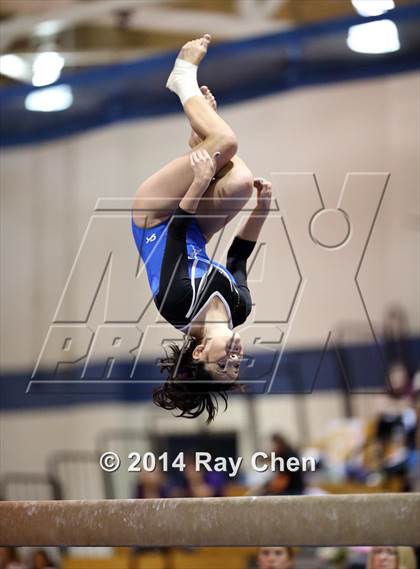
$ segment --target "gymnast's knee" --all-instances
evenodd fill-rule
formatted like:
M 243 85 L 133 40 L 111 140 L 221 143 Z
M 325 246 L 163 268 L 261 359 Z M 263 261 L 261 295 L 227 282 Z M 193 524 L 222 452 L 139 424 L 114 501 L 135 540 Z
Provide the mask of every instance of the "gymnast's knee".
M 229 184 L 229 194 L 239 197 L 242 197 L 248 199 L 252 196 L 253 190 L 253 176 L 251 172 L 248 168 L 244 167 L 240 167 L 236 172 L 232 172 L 232 178 Z
M 223 166 L 233 158 L 237 152 L 238 148 L 238 143 L 237 138 L 234 132 L 230 128 L 226 128 L 215 134 L 215 146 L 221 154 L 218 160 L 220 166 Z

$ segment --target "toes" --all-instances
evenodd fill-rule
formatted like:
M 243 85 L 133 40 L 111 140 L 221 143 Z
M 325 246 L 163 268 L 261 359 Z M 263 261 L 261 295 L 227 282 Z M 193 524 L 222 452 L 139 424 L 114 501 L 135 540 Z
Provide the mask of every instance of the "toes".
M 199 40 L 201 46 L 207 48 L 210 42 L 211 42 L 211 38 L 210 34 L 204 34 Z
M 195 46 L 199 45 L 201 47 L 207 47 L 210 42 L 211 42 L 211 38 L 210 34 L 205 34 L 205 35 L 199 38 L 197 38 L 186 43 L 185 46 Z
M 216 99 L 212 92 L 210 90 L 206 85 L 200 87 L 200 90 L 203 95 L 209 104 L 215 109 L 217 108 L 217 104 Z
M 202 40 L 195 40 L 194 43 L 194 47 L 198 49 L 204 53 L 207 51 L 207 44 L 203 43 Z

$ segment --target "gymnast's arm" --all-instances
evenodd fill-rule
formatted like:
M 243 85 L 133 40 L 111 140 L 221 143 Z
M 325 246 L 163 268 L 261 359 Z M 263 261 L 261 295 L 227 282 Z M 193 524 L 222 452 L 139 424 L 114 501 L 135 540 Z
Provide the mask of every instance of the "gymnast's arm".
M 247 260 L 254 250 L 256 242 L 251 240 L 246 240 L 236 235 L 228 251 L 226 266 L 229 271 L 235 278 L 238 285 L 247 287 Z
M 251 240 L 244 239 L 236 235 L 228 251 L 226 266 L 227 268 L 235 278 L 240 295 L 245 306 L 246 318 L 252 310 L 252 301 L 250 292 L 247 283 L 247 260 L 251 254 L 255 246 L 256 242 Z
M 195 214 L 201 198 L 207 189 L 215 173 L 215 166 L 216 154 L 213 160 L 206 149 L 191 152 L 190 157 L 190 161 L 194 174 L 193 182 L 182 199 L 179 205 L 184 211 Z
M 270 182 L 262 178 L 256 178 L 254 181 L 254 186 L 257 190 L 257 204 L 256 206 L 249 216 L 244 225 L 238 234 L 239 237 L 246 240 L 257 241 L 270 209 L 272 190 L 272 186 Z
M 254 185 L 257 191 L 257 204 L 234 240 L 228 252 L 227 259 L 227 267 L 231 273 L 235 276 L 236 280 L 246 285 L 246 261 L 251 254 L 253 250 L 270 209 L 272 186 L 270 182 L 262 178 L 255 178 Z
M 248 316 L 252 308 L 252 302 L 250 292 L 247 283 L 247 260 L 251 254 L 254 248 L 270 208 L 271 198 L 271 183 L 261 178 L 254 179 L 254 185 L 257 190 L 257 204 L 244 225 L 230 246 L 227 257 L 227 268 L 234 276 L 238 285 L 239 291 L 246 308 L 246 315 Z

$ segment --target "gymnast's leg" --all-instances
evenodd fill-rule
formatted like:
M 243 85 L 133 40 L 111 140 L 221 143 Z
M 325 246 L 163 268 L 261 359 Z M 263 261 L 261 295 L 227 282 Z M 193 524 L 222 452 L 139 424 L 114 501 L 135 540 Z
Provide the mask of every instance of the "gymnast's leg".
M 202 140 L 195 149 L 206 149 L 212 157 L 216 152 L 220 153 L 216 161 L 216 173 L 230 161 L 236 153 L 237 147 L 236 138 L 232 130 L 206 101 L 197 84 L 195 75 L 198 65 L 206 53 L 211 37 L 206 35 L 199 39 L 189 42 L 181 49 L 173 71 L 168 80 L 168 87 L 177 93 L 183 104 L 184 110 L 194 130 Z M 169 163 L 142 183 L 136 194 L 133 210 L 134 222 L 141 227 L 151 227 L 167 219 L 179 203 L 193 181 L 193 172 L 191 168 L 189 155 L 185 154 Z M 185 70 L 181 69 L 183 65 L 187 66 Z
M 245 163 L 239 156 L 235 155 L 216 175 L 200 202 L 197 212 L 198 222 L 206 240 L 209 241 L 213 235 L 221 229 L 243 209 L 253 192 L 253 185 L 254 181 L 252 173 Z M 200 89 L 209 105 L 217 112 L 217 103 L 213 94 L 207 86 L 202 86 Z M 198 134 L 192 130 L 189 142 L 190 147 L 194 148 L 202 142 Z

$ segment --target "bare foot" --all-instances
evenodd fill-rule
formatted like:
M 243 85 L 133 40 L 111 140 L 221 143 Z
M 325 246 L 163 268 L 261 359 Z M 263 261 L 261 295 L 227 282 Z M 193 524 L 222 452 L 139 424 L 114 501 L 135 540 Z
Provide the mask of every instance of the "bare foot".
M 217 111 L 217 102 L 214 96 L 210 90 L 207 86 L 201 86 L 200 89 L 205 99 L 209 105 L 213 110 Z M 193 129 L 190 136 L 189 143 L 190 148 L 193 148 L 199 144 L 202 140 L 196 132 Z
M 204 97 L 209 104 L 213 110 L 217 111 L 217 103 L 216 99 L 210 89 L 206 86 L 201 86 L 200 89 Z
M 177 58 L 185 60 L 196 65 L 198 65 L 207 53 L 208 46 L 211 41 L 211 37 L 208 33 L 199 38 L 188 42 L 181 48 Z

